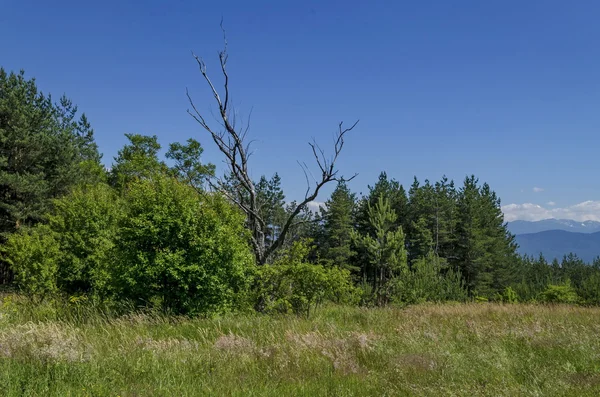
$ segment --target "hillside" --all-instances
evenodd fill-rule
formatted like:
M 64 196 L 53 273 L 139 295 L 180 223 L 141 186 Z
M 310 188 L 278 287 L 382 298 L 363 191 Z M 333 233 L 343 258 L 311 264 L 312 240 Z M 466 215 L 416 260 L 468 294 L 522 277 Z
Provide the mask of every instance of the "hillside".
M 508 222 L 508 228 L 512 233 L 516 235 L 534 233 L 553 230 L 561 230 L 580 233 L 591 233 L 600 232 L 600 222 L 590 220 L 581 222 L 568 219 L 546 219 L 539 221 L 529 221 L 519 220 Z
M 575 253 L 582 259 L 587 262 L 591 262 L 596 257 L 600 255 L 600 232 L 590 233 L 577 233 L 560 230 L 550 230 L 537 233 L 520 234 L 516 236 L 516 240 L 519 245 L 519 253 L 522 254 L 537 256 L 541 253 L 549 260 L 556 258 L 560 259 L 565 255 L 571 252 Z

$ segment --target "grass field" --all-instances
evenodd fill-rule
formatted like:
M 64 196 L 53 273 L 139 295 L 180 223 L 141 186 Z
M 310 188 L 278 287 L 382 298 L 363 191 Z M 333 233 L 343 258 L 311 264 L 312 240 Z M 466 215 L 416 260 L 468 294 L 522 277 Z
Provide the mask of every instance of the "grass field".
M 424 305 L 405 308 L 366 309 L 343 307 L 323 307 L 310 318 L 231 315 L 220 319 L 187 319 L 140 315 L 109 319 L 99 315 L 85 323 L 62 321 L 30 321 L 12 305 L 5 303 L 0 310 L 0 396 L 191 396 L 204 395 L 227 396 L 363 396 L 367 395 L 464 396 L 596 396 L 600 394 L 600 309 L 565 306 L 470 304 Z

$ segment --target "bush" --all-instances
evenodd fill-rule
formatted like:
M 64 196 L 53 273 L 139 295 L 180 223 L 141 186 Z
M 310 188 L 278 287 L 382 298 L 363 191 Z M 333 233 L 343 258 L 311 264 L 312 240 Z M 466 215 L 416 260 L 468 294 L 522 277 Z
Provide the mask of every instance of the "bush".
M 113 251 L 118 222 L 123 217 L 123 204 L 112 188 L 105 184 L 97 184 L 76 188 L 73 192 L 61 199 L 55 201 L 53 213 L 48 217 L 50 227 L 54 232 L 60 246 L 61 253 L 59 261 L 57 282 L 59 290 L 69 295 L 82 293 L 103 297 L 109 296 L 112 292 L 112 283 L 110 279 L 110 265 L 114 262 Z
M 30 295 L 38 297 L 61 292 L 67 294 L 88 294 L 106 297 L 110 292 L 109 264 L 113 262 L 111 256 L 117 223 L 121 213 L 121 205 L 109 186 L 102 184 L 79 187 L 63 198 L 54 201 L 53 212 L 47 216 L 48 224 L 41 224 L 10 236 L 4 250 L 5 258 L 15 273 L 20 288 Z
M 349 271 L 336 266 L 326 267 L 319 264 L 306 263 L 306 258 L 310 250 L 306 242 L 296 242 L 273 263 L 262 266 L 257 269 L 254 290 L 257 309 L 266 312 L 294 313 L 309 316 L 311 309 L 317 306 L 325 300 L 330 300 L 340 303 L 357 303 L 357 289 L 353 286 Z
M 561 285 L 549 285 L 540 295 L 540 301 L 546 303 L 566 303 L 571 304 L 576 303 L 580 300 L 575 290 L 571 285 L 570 280 L 568 280 Z
M 239 306 L 249 286 L 253 258 L 248 243 L 248 236 L 244 226 L 244 216 L 220 196 L 207 193 L 199 194 L 192 188 L 172 178 L 157 175 L 151 179 L 141 180 L 131 183 L 125 193 L 126 213 L 120 222 L 116 243 L 116 264 L 114 268 L 114 276 L 118 284 L 117 297 L 129 299 L 143 305 L 157 306 L 167 311 L 179 314 L 202 314 L 228 311 Z
M 31 297 L 42 299 L 57 292 L 57 278 L 59 266 L 60 247 L 54 233 L 47 225 L 39 225 L 33 228 L 22 229 L 18 232 L 8 236 L 6 244 L 2 248 L 3 259 L 10 265 L 15 275 L 15 280 L 19 288 Z
M 506 287 L 502 295 L 502 301 L 504 302 L 513 304 L 514 303 L 518 303 L 519 300 L 516 292 L 512 287 L 508 286 L 509 287 Z

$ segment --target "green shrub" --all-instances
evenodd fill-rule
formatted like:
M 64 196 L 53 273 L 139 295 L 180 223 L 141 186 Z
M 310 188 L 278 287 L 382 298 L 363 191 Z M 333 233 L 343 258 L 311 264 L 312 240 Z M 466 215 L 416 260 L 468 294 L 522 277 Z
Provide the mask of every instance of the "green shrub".
M 27 294 L 38 297 L 61 292 L 67 294 L 87 294 L 107 296 L 110 285 L 108 267 L 112 261 L 110 256 L 121 207 L 111 188 L 103 184 L 75 188 L 71 193 L 60 199 L 54 201 L 53 211 L 47 216 L 48 224 L 41 224 L 12 235 L 3 250 L 5 258 L 15 273 L 19 285 Z
M 47 225 L 39 225 L 32 228 L 22 229 L 18 232 L 8 236 L 7 242 L 2 248 L 2 256 L 14 272 L 16 282 L 20 289 L 31 297 L 42 299 L 57 292 L 57 279 L 60 254 L 60 247 L 55 235 Z
M 255 284 L 255 299 L 257 308 L 262 311 L 269 312 L 294 313 L 309 316 L 311 309 L 317 306 L 325 300 L 330 300 L 340 303 L 356 303 L 358 299 L 357 290 L 352 283 L 349 271 L 336 266 L 326 267 L 319 264 L 306 263 L 306 257 L 310 250 L 306 242 L 296 242 L 273 263 L 262 266 L 257 269 Z
M 123 217 L 123 204 L 112 188 L 105 184 L 97 184 L 76 188 L 73 192 L 61 199 L 55 201 L 53 213 L 48 217 L 49 223 L 60 245 L 61 254 L 59 260 L 58 274 L 57 281 L 59 290 L 69 295 L 85 293 L 96 296 L 107 297 L 112 293 L 112 283 L 110 279 L 110 265 L 114 262 L 113 251 L 118 222 Z
M 560 285 L 549 285 L 540 295 L 540 301 L 546 303 L 566 303 L 571 304 L 579 302 L 579 298 L 575 290 L 571 285 L 570 280 L 568 280 Z
M 487 297 L 483 296 L 475 296 L 474 299 L 475 302 L 478 303 L 486 303 L 490 300 Z
M 249 274 L 254 264 L 244 223 L 244 216 L 219 195 L 206 193 L 200 195 L 192 188 L 172 178 L 160 176 L 137 181 L 130 184 L 124 196 L 126 203 L 126 213 L 119 223 L 119 228 L 116 240 L 116 262 L 114 268 L 114 276 L 118 284 L 117 297 L 134 301 L 145 306 L 157 306 L 167 311 L 179 314 L 200 314 L 229 311 L 239 306 L 241 298 L 245 296 L 250 280 Z
M 511 304 L 520 302 L 518 296 L 516 292 L 512 287 L 509 286 L 504 289 L 502 297 L 504 302 L 511 303 Z

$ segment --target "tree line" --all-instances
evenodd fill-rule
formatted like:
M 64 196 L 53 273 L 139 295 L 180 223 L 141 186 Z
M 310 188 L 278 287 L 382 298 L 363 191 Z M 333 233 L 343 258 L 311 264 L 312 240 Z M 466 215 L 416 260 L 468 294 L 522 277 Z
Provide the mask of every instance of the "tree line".
M 161 145 L 156 136 L 127 134 L 128 142 L 117 154 L 110 169 L 103 167 L 90 122 L 66 96 L 56 101 L 38 90 L 35 80 L 0 68 L 0 278 L 34 299 L 56 299 L 60 297 L 82 297 L 104 304 L 130 303 L 135 307 L 153 307 L 181 314 L 202 314 L 236 310 L 250 310 L 305 313 L 326 300 L 349 304 L 378 305 L 439 301 L 490 300 L 501 301 L 561 301 L 600 304 L 600 264 L 585 264 L 573 255 L 549 264 L 542 258 L 519 257 L 513 235 L 507 231 L 498 197 L 488 184 L 468 175 L 459 187 L 445 176 L 436 182 L 414 180 L 407 190 L 383 171 L 367 193 L 360 196 L 350 190 L 351 178 L 345 179 L 335 168 L 347 135 L 357 124 L 345 128 L 340 122 L 331 156 L 314 141 L 310 145 L 320 177 L 309 181 L 309 167 L 304 164 L 308 183 L 307 194 L 299 201 L 287 201 L 278 173 L 253 180 L 248 170 L 247 128 L 230 119 L 226 49 L 219 56 L 225 91 L 220 94 L 208 76 L 203 60 L 195 58 L 218 106 L 222 129 L 209 125 L 190 98 L 191 113 L 224 156 L 229 171 L 222 177 L 215 175 L 215 166 L 201 161 L 203 147 L 196 139 L 170 144 L 164 158 L 160 158 Z M 320 211 L 309 211 L 309 205 L 328 182 L 337 186 Z

